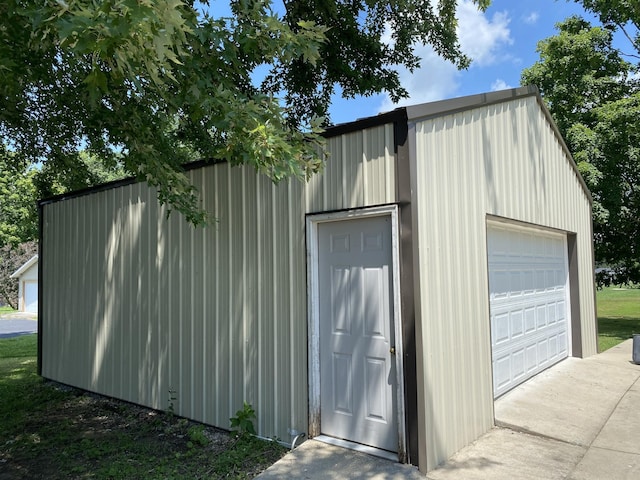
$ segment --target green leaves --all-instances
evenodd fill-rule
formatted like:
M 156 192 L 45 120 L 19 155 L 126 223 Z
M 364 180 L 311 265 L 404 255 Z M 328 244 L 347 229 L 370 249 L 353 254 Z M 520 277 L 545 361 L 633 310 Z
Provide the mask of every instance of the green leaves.
M 139 1 L 135 0 L 73 1 L 70 5 L 60 2 L 27 13 L 33 16 L 36 12 L 47 20 L 40 26 L 46 39 L 63 49 L 68 49 L 76 55 L 90 55 L 92 59 L 91 70 L 102 69 L 116 73 L 123 77 L 139 74 L 142 68 L 155 83 L 163 83 L 164 77 L 173 78 L 171 66 L 175 63 L 180 64 L 179 56 L 183 54 L 188 34 L 192 32 L 190 24 L 193 20 L 194 14 L 183 2 L 176 0 Z
M 571 17 L 557 25 L 558 35 L 543 40 L 538 43 L 540 61 L 522 72 L 522 84 L 536 84 L 551 107 L 555 120 L 563 133 L 575 122 L 589 123 L 592 106 L 623 96 L 628 89 L 628 85 L 624 81 L 632 70 L 632 65 L 624 60 L 612 46 L 612 33 L 604 28 L 591 25 L 579 17 Z
M 460 52 L 455 31 L 455 0 L 397 1 L 295 0 L 287 3 L 283 18 L 272 11 L 270 0 L 231 0 L 231 17 L 213 17 L 206 12 L 208 5 L 179 0 L 8 0 L 0 3 L 0 141 L 49 174 L 39 177 L 45 181 L 55 170 L 66 174 L 82 149 L 110 164 L 121 160 L 126 172 L 157 186 L 160 199 L 196 225 L 207 223 L 207 214 L 201 210 L 197 192 L 182 171 L 183 163 L 201 158 L 227 160 L 234 165 L 249 164 L 275 181 L 294 176 L 304 180 L 322 168 L 323 142 L 320 126 L 329 122 L 325 117 L 336 83 L 345 96 L 368 95 L 387 90 L 395 100 L 406 94 L 393 67 L 401 64 L 413 69 L 419 64 L 413 49 L 415 42 L 430 42 L 436 51 L 462 68 L 469 62 Z M 260 85 L 253 72 L 266 66 L 272 71 Z M 488 0 L 477 0 L 479 7 L 486 7 Z
M 253 423 L 256 418 L 255 411 L 252 406 L 245 401 L 243 404 L 243 408 L 238 410 L 234 416 L 230 418 L 231 430 L 236 431 L 240 436 L 255 435 L 256 433 Z
M 558 25 L 558 35 L 541 41 L 538 45 L 541 60 L 523 72 L 521 81 L 538 85 L 573 155 L 579 170 L 592 193 L 596 262 L 614 266 L 624 266 L 627 272 L 635 272 L 632 280 L 640 281 L 640 270 L 634 267 L 640 260 L 640 113 L 640 86 L 634 76 L 638 66 L 625 61 L 621 52 L 614 48 L 612 31 L 610 27 L 593 26 L 581 18 L 571 17 Z M 587 8 L 602 8 L 602 18 L 629 18 L 623 10 L 614 15 L 615 4 L 621 5 L 626 2 L 583 1 Z
M 471 61 L 461 51 L 457 36 L 456 0 L 438 0 L 416 2 L 404 0 L 397 1 L 381 0 L 360 1 L 334 0 L 296 0 L 285 3 L 286 12 L 283 18 L 295 33 L 306 25 L 305 21 L 312 20 L 326 27 L 326 41 L 316 45 L 321 62 L 315 62 L 304 57 L 284 66 L 276 63 L 262 85 L 263 89 L 274 94 L 284 92 L 291 122 L 297 125 L 307 124 L 313 116 L 326 116 L 328 104 L 338 84 L 343 97 L 348 98 L 360 95 L 368 96 L 385 91 L 395 102 L 408 94 L 400 83 L 397 67 L 402 66 L 412 70 L 418 67 L 420 60 L 414 52 L 417 44 L 430 44 L 438 54 L 460 68 L 466 68 Z M 490 5 L 488 0 L 474 1 L 481 10 Z
M 15 246 L 21 243 L 36 239 L 38 234 L 37 192 L 33 180 L 36 173 L 35 169 L 23 168 L 12 153 L 0 150 L 0 248 L 6 245 Z
M 636 0 L 574 0 L 578 3 L 581 3 L 586 10 L 595 14 L 606 28 L 621 31 L 630 43 L 635 53 L 628 55 L 640 60 L 640 3 Z

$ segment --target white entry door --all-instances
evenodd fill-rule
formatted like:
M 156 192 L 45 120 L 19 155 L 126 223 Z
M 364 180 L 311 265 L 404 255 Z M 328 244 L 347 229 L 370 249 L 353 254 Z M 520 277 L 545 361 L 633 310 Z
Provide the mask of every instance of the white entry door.
M 491 335 L 493 366 L 494 396 L 498 396 L 568 356 L 569 313 L 567 308 L 568 288 L 568 274 L 566 236 L 559 234 L 528 229 L 505 228 L 491 225 L 488 230 L 488 257 L 491 321 Z
M 318 263 L 320 354 L 320 400 L 321 430 L 323 434 L 395 452 L 398 444 L 398 432 L 395 411 L 396 377 L 394 351 L 391 221 L 390 215 L 322 223 L 318 225 Z

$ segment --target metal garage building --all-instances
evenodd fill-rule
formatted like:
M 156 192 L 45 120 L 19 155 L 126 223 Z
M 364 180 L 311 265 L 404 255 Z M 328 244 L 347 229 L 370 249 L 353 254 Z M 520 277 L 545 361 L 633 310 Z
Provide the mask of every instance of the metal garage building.
M 334 127 L 327 132 L 330 155 L 324 172 L 305 185 L 293 180 L 276 186 L 250 169 L 222 164 L 194 164 L 188 174 L 218 222 L 207 229 L 193 229 L 177 214 L 168 218 L 147 184 L 126 181 L 41 202 L 41 236 L 40 366 L 43 377 L 159 409 L 167 409 L 170 390 L 175 393 L 175 413 L 224 428 L 244 400 L 256 408 L 258 434 L 287 440 L 299 431 L 332 442 L 372 450 L 430 470 L 493 426 L 493 398 L 567 356 L 589 356 L 597 351 L 590 195 L 536 90 L 528 87 L 420 105 Z

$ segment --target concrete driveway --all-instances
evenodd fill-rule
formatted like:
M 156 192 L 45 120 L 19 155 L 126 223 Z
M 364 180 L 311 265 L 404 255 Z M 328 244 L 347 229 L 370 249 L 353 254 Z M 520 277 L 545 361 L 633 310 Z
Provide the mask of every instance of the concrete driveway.
M 37 320 L 35 314 L 15 312 L 16 313 L 4 314 L 0 316 L 0 338 L 8 338 L 21 335 L 37 333 Z
M 496 428 L 453 456 L 445 466 L 430 473 L 427 478 L 434 480 L 463 479 L 562 479 L 573 480 L 640 479 L 640 367 L 631 362 L 632 340 L 628 340 L 604 353 L 585 359 L 569 358 L 508 393 L 495 402 Z
M 640 366 L 631 363 L 632 340 L 629 340 L 603 353 L 586 359 L 569 358 L 501 397 L 495 404 L 496 427 L 456 454 L 443 466 L 430 472 L 426 478 L 432 480 L 538 479 L 543 480 L 565 479 L 569 480 L 640 479 Z M 415 468 L 309 440 L 257 477 L 263 480 L 287 478 L 296 479 L 384 479 L 425 478 Z

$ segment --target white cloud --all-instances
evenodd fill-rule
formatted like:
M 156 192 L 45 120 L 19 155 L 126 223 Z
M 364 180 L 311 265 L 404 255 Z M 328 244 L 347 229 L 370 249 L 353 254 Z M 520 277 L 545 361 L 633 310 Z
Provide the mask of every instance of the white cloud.
M 506 12 L 496 12 L 490 20 L 478 10 L 476 5 L 467 0 L 459 4 L 457 13 L 459 22 L 458 35 L 463 52 L 473 59 L 474 65 L 479 66 L 485 66 L 493 63 L 497 60 L 496 56 L 502 46 L 513 44 L 510 34 L 509 24 L 510 20 Z
M 421 68 L 411 73 L 405 69 L 400 69 L 400 77 L 401 85 L 408 90 L 410 96 L 395 105 L 386 94 L 380 107 L 380 111 L 388 111 L 400 106 L 435 101 L 452 96 L 458 87 L 457 77 L 459 73 L 455 66 L 439 57 L 433 50 L 425 48 L 418 53 L 421 58 Z
M 511 85 L 507 84 L 504 80 L 500 79 L 496 79 L 491 85 L 491 91 L 495 91 L 508 89 L 513 88 Z
M 529 14 L 522 17 L 522 21 L 527 24 L 532 25 L 536 24 L 539 18 L 540 18 L 540 14 L 538 12 L 534 11 L 529 13 Z
M 502 48 L 513 43 L 510 33 L 509 24 L 510 20 L 506 12 L 497 12 L 490 18 L 485 16 L 471 0 L 464 0 L 459 3 L 457 12 L 458 20 L 458 35 L 462 51 L 473 59 L 472 68 L 481 68 L 504 60 L 508 57 L 501 52 Z M 451 63 L 444 60 L 436 54 L 430 46 L 417 45 L 416 53 L 421 59 L 421 68 L 412 73 L 405 69 L 399 69 L 401 84 L 408 90 L 410 97 L 396 104 L 392 103 L 389 97 L 385 96 L 380 107 L 380 111 L 387 111 L 399 106 L 439 100 L 454 95 L 459 85 L 458 79 L 461 73 Z

